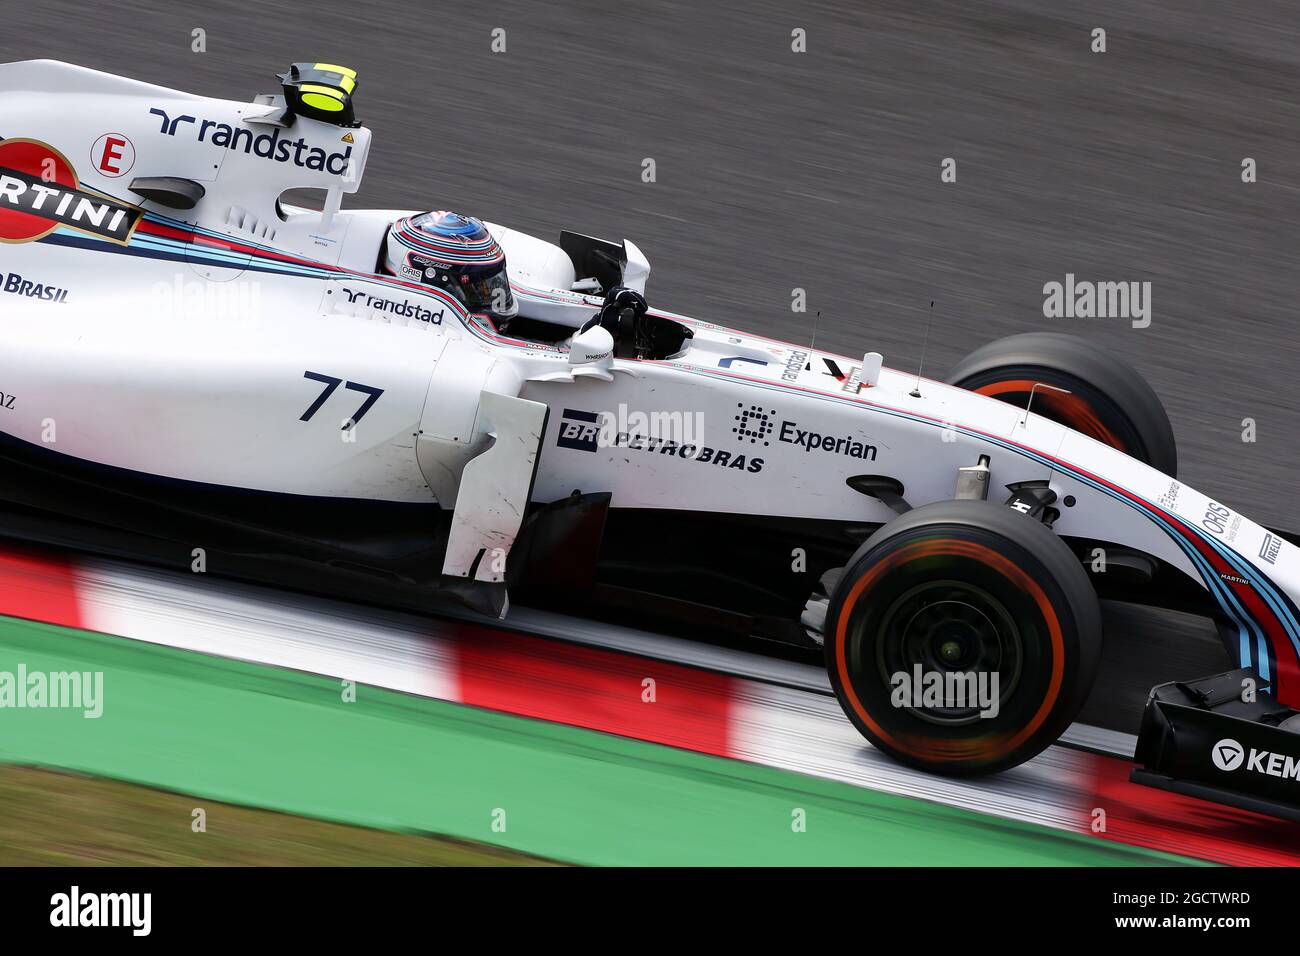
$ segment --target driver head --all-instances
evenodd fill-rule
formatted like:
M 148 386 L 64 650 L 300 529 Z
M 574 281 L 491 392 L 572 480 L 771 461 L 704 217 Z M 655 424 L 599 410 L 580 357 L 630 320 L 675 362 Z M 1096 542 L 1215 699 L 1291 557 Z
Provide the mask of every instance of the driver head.
M 517 314 L 518 306 L 510 290 L 504 252 L 480 220 L 445 211 L 433 211 L 398 220 L 391 228 L 386 241 L 386 264 L 389 271 L 398 277 L 442 289 L 454 296 L 471 312 L 487 315 L 494 319 L 505 320 Z

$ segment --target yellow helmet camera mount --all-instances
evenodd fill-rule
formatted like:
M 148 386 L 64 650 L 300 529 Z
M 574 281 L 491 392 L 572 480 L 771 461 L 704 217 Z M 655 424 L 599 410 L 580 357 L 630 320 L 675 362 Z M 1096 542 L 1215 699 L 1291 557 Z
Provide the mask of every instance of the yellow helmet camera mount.
M 286 106 L 291 114 L 302 116 L 339 126 L 356 127 L 360 125 L 354 114 L 352 96 L 356 88 L 356 71 L 346 67 L 322 63 L 293 63 L 287 73 L 279 75 L 284 94 Z

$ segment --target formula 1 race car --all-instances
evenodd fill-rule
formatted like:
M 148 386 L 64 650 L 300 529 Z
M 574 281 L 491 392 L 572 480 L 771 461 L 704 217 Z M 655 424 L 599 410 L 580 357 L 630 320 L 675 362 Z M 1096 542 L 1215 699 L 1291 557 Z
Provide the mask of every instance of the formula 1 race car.
M 513 601 L 703 627 L 824 650 L 832 685 L 848 717 L 873 744 L 904 762 L 949 775 L 998 771 L 1030 758 L 1060 736 L 1089 695 L 1103 644 L 1099 596 L 1196 611 L 1217 622 L 1240 671 L 1152 693 L 1138 755 L 1143 781 L 1293 814 L 1300 775 L 1300 552 L 1289 535 L 1263 528 L 1178 481 L 1175 438 L 1159 399 L 1130 366 L 1082 341 L 1048 332 L 1014 336 L 977 349 L 942 383 L 888 370 L 876 352 L 850 359 L 651 308 L 644 297 L 650 266 L 636 245 L 565 232 L 556 244 L 452 213 L 342 209 L 363 178 L 372 138 L 354 116 L 355 73 L 333 64 L 297 64 L 280 77 L 280 91 L 247 103 L 205 98 L 51 61 L 0 65 L 0 533 L 28 539 L 429 610 L 453 599 L 500 617 Z

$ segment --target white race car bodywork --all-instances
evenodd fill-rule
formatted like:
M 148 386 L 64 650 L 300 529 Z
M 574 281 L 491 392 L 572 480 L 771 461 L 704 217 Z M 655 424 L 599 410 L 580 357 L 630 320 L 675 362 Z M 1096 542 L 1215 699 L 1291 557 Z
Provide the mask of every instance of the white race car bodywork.
M 437 291 L 375 273 L 386 228 L 406 211 L 344 211 L 338 201 L 360 185 L 371 134 L 302 118 L 288 131 L 252 122 L 270 106 L 200 98 L 51 61 L 0 65 L 0 137 L 48 144 L 74 166 L 82 191 L 109 196 L 142 212 L 127 243 L 64 224 L 39 239 L 0 246 L 0 434 L 81 461 L 182 482 L 290 496 L 434 505 L 455 513 L 444 573 L 500 582 L 506 562 L 479 561 L 484 552 L 506 558 L 528 505 L 582 492 L 609 492 L 611 508 L 883 524 L 894 515 L 886 505 L 847 486 L 849 475 L 888 475 L 901 482 L 912 505 L 953 498 L 959 469 L 988 456 L 991 496 L 1010 483 L 1045 479 L 1064 506 L 1054 526 L 1061 535 L 1122 546 L 1157 558 L 1199 583 L 1240 624 L 1242 658 L 1260 668 L 1294 670 L 1298 632 L 1291 602 L 1300 589 L 1296 547 L 1166 475 L 1054 422 L 960 389 L 885 368 L 873 383 L 858 383 L 862 358 L 849 359 L 655 310 L 651 313 L 690 330 L 679 351 L 655 359 L 572 362 L 567 344 L 510 338 Z M 601 299 L 572 292 L 575 265 L 558 246 L 493 225 L 518 293 L 538 309 L 556 301 L 556 315 L 595 314 Z M 177 177 L 203 184 L 204 196 L 190 211 L 157 205 L 128 189 L 136 177 Z M 323 214 L 279 205 L 282 193 L 302 187 L 329 191 Z M 283 139 L 292 140 L 286 159 L 276 158 Z

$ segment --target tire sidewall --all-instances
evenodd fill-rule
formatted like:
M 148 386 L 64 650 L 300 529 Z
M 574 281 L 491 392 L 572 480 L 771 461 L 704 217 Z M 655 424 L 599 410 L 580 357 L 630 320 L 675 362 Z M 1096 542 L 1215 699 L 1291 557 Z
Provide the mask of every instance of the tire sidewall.
M 1076 715 L 1090 689 L 1100 656 L 1100 611 L 1090 581 L 1069 548 L 1037 520 L 987 502 L 953 501 L 921 507 L 879 529 L 853 556 L 834 590 L 826 620 L 826 661 L 833 688 L 848 717 L 871 742 L 904 763 L 953 776 L 994 772 L 1027 760 L 1055 740 Z M 1001 602 L 1015 618 L 1023 650 L 1019 675 L 996 717 L 980 718 L 959 728 L 927 722 L 913 712 L 890 705 L 889 668 L 881 669 L 881 646 L 889 643 L 875 629 L 907 586 L 950 580 L 954 574 L 963 575 Z
M 1153 389 L 1130 364 L 1083 339 L 1060 333 L 1038 332 L 1010 336 L 984 345 L 957 364 L 945 379 L 948 383 L 974 392 L 1001 381 L 1024 380 L 1041 382 L 1074 393 L 1072 398 L 1056 398 L 1042 389 L 1034 398 L 1034 411 L 1085 433 L 1090 429 L 1050 412 L 1055 402 L 1082 401 L 1115 434 L 1123 437 L 1121 443 L 1106 442 L 1174 478 L 1177 473 L 1177 446 L 1168 416 Z

